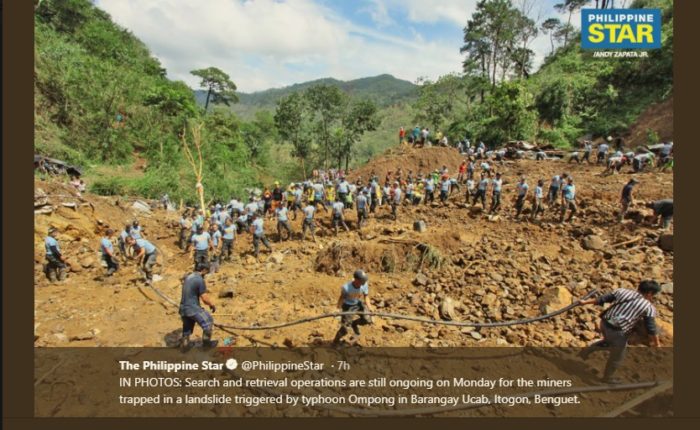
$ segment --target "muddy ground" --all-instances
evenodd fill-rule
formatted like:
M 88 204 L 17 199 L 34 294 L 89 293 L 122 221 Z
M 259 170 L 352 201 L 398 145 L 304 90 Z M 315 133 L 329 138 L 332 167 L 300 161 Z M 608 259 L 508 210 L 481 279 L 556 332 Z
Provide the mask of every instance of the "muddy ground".
M 250 234 L 237 237 L 235 262 L 223 264 L 220 272 L 207 279 L 218 305 L 215 322 L 240 325 L 273 324 L 336 310 L 339 289 L 357 267 L 369 272 L 371 300 L 378 311 L 440 319 L 448 309 L 455 321 L 501 321 L 535 316 L 564 306 L 594 289 L 605 292 L 617 287 L 634 288 L 641 279 L 655 279 L 666 286 L 656 302 L 666 345 L 673 343 L 673 251 L 659 248 L 659 228 L 645 223 L 646 209 L 637 206 L 622 225 L 616 222 L 620 190 L 632 175 L 626 167 L 620 175 L 601 176 L 602 167 L 547 160 L 507 162 L 496 165 L 505 177 L 501 215 L 492 218 L 463 205 L 463 194 L 455 193 L 447 205 L 401 207 L 397 222 L 389 219 L 390 207 L 381 207 L 361 233 L 355 232 L 355 211 L 346 214 L 353 231 L 333 237 L 329 216 L 321 212 L 317 243 L 296 240 L 278 243 L 272 219 L 265 224 L 275 254 L 262 252 L 257 262 L 251 255 Z M 154 210 L 149 213 L 133 210 L 133 199 L 84 195 L 80 200 L 67 185 L 36 180 L 35 189 L 40 198 L 47 198 L 56 211 L 35 215 L 35 346 L 171 346 L 182 328 L 176 310 L 143 285 L 132 261 L 125 264 L 115 276 L 105 279 L 98 252 L 100 233 L 108 225 L 120 231 L 124 223 L 139 218 L 147 236 L 161 251 L 156 288 L 179 302 L 181 276 L 191 268 L 191 259 L 176 247 L 179 213 Z M 597 306 L 588 306 L 535 324 L 478 330 L 378 319 L 364 329 L 359 344 L 366 346 L 582 346 L 596 338 Z M 548 210 L 540 222 L 517 221 L 512 218 L 517 176 L 527 174 L 532 190 L 537 178 L 548 179 L 567 171 L 576 179 L 580 214 L 571 224 L 558 224 L 558 215 Z M 215 336 L 241 346 L 258 345 L 301 346 L 329 344 L 339 325 L 335 319 L 327 319 L 279 330 L 227 333 L 217 330 Z M 455 149 L 427 148 L 390 154 L 359 172 L 394 170 L 398 167 L 428 170 L 447 164 L 453 173 L 461 160 Z M 50 285 L 42 272 L 43 240 L 48 226 L 58 227 L 61 246 L 73 264 L 67 281 Z M 636 173 L 641 183 L 635 194 L 639 201 L 673 197 L 673 173 Z M 418 234 L 411 229 L 415 220 L 425 220 L 428 231 Z M 291 223 L 297 235 L 301 228 L 301 216 Z M 220 292 L 233 290 L 233 298 L 216 298 Z

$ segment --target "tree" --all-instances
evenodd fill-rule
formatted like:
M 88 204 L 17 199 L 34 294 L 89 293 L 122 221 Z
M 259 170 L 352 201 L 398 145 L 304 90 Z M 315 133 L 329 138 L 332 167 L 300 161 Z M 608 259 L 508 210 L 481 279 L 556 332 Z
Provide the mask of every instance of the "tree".
M 324 168 L 328 168 L 331 152 L 333 127 L 340 119 L 343 111 L 347 103 L 347 96 L 336 86 L 321 84 L 323 85 L 314 85 L 305 92 L 305 96 L 307 100 L 314 119 L 315 131 L 320 138 L 323 150 L 323 162 Z
M 493 89 L 498 81 L 502 81 L 508 77 L 513 67 L 520 65 L 519 75 L 523 75 L 523 67 L 528 63 L 526 56 L 528 55 L 527 44 L 533 37 L 537 30 L 534 22 L 513 6 L 510 0 L 482 0 L 477 3 L 476 10 L 464 29 L 464 44 L 459 52 L 468 54 L 462 66 L 465 73 L 488 77 Z M 524 49 L 518 50 L 518 46 Z
M 352 103 L 351 107 L 346 111 L 342 121 L 342 144 L 339 149 L 338 154 L 338 169 L 340 169 L 342 164 L 342 158 L 345 157 L 345 169 L 348 169 L 353 146 L 362 136 L 366 131 L 375 131 L 379 123 L 377 112 L 377 107 L 371 100 L 360 100 Z
M 426 123 L 435 130 L 440 129 L 452 113 L 457 102 L 464 93 L 465 86 L 462 78 L 453 74 L 441 76 L 436 82 L 425 81 L 420 88 L 420 96 L 414 107 L 417 113 L 415 119 L 419 122 Z
M 517 26 L 517 32 L 520 42 L 520 46 L 512 48 L 511 58 L 514 63 L 518 78 L 524 78 L 528 77 L 532 66 L 532 61 L 534 57 L 534 52 L 528 47 L 531 42 L 538 35 L 538 29 L 535 21 L 528 17 L 525 13 L 526 4 L 523 2 L 523 8 L 520 15 L 515 19 Z
M 279 136 L 283 139 L 291 143 L 293 147 L 292 156 L 299 158 L 304 176 L 306 180 L 305 159 L 310 155 L 311 149 L 311 139 L 308 130 L 307 118 L 309 109 L 306 98 L 300 93 L 295 92 L 284 98 L 278 101 L 276 110 L 274 116 L 274 120 Z
M 204 69 L 192 70 L 190 73 L 201 78 L 200 87 L 207 89 L 207 95 L 204 110 L 207 111 L 210 101 L 214 103 L 222 103 L 228 106 L 232 103 L 238 102 L 238 98 L 235 92 L 237 88 L 235 84 L 225 72 L 215 67 L 211 67 Z
M 267 153 L 265 149 L 268 142 L 275 139 L 277 133 L 273 116 L 267 111 L 258 111 L 255 115 L 255 119 L 250 122 L 242 124 L 241 128 L 241 132 L 244 142 L 250 151 L 251 156 L 254 160 L 265 164 L 267 160 L 263 159 L 263 155 Z
M 561 25 L 561 21 L 557 18 L 549 18 L 541 24 L 541 29 L 545 34 L 549 34 L 551 46 L 551 54 L 553 54 L 555 49 L 554 43 L 555 35 L 557 31 Z
M 566 0 L 562 3 L 556 4 L 554 7 L 558 12 L 563 14 L 568 12 L 568 16 L 567 25 L 563 27 L 564 30 L 563 35 L 564 41 L 564 45 L 568 44 L 569 35 L 573 28 L 571 24 L 571 20 L 573 13 L 583 7 L 587 3 L 591 0 Z

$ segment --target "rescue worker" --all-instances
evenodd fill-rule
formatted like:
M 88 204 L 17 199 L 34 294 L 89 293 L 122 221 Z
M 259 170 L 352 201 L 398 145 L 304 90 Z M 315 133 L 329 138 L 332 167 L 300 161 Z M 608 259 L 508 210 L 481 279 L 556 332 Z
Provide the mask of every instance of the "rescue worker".
M 190 238 L 190 234 L 192 226 L 192 220 L 189 214 L 189 210 L 183 211 L 183 213 L 179 222 L 180 229 L 178 247 L 184 251 L 188 248 L 187 244 Z
M 342 225 L 346 232 L 350 231 L 344 219 L 343 211 L 345 207 L 342 202 L 338 201 L 333 203 L 331 207 L 332 207 L 332 224 L 334 229 L 334 233 L 337 237 L 339 225 Z
M 111 276 L 118 270 L 119 266 L 115 256 L 114 255 L 114 250 L 113 245 L 111 239 L 115 231 L 109 228 L 105 231 L 105 236 L 101 240 L 100 245 L 100 249 L 102 254 L 102 258 L 107 265 L 107 276 Z
M 218 224 L 211 224 L 209 233 L 211 237 L 212 253 L 210 261 L 210 273 L 217 273 L 220 264 L 222 241 L 222 235 Z
M 631 178 L 625 186 L 623 187 L 620 201 L 621 205 L 621 209 L 618 216 L 618 222 L 623 222 L 625 216 L 630 206 L 634 205 L 634 201 L 633 192 L 635 185 L 637 185 L 639 181 L 635 178 Z
M 207 290 L 204 277 L 209 271 L 209 266 L 206 262 L 196 266 L 194 271 L 183 278 L 181 299 L 179 307 L 179 312 L 182 322 L 182 337 L 180 341 L 180 347 L 184 350 L 191 348 L 190 337 L 193 333 L 194 328 L 196 324 L 200 326 L 203 332 L 202 339 L 202 346 L 205 348 L 211 348 L 216 346 L 218 342 L 211 339 L 214 324 L 212 315 L 201 307 L 200 301 L 209 306 L 211 313 L 215 313 L 216 307 L 212 299 Z
M 191 241 L 193 248 L 192 254 L 194 266 L 196 268 L 198 264 L 209 263 L 209 250 L 213 248 L 211 236 L 209 232 L 204 232 L 204 226 L 198 225 L 196 233 L 192 236 Z
M 673 218 L 673 199 L 664 199 L 662 200 L 654 201 L 646 203 L 646 207 L 653 209 L 654 213 L 655 220 L 661 217 L 660 224 L 664 230 L 668 229 Z
M 232 219 L 230 218 L 226 220 L 223 230 L 222 239 L 222 247 L 221 258 L 226 261 L 230 262 L 233 255 L 233 251 L 235 243 L 235 235 L 237 228 Z
M 59 243 L 56 238 L 58 234 L 58 230 L 52 227 L 48 229 L 48 234 L 45 240 L 46 262 L 45 273 L 51 282 L 61 281 L 65 280 L 67 275 L 66 268 L 66 262 L 65 258 L 62 254 Z
M 537 183 L 534 194 L 535 194 L 535 198 L 533 203 L 533 207 L 531 217 L 532 220 L 535 220 L 539 214 L 539 213 L 544 212 L 544 192 L 543 190 L 544 182 L 541 178 Z
M 141 265 L 141 270 L 145 278 L 147 284 L 152 284 L 153 274 L 153 268 L 157 262 L 157 248 L 152 243 L 145 239 L 135 239 L 131 236 L 127 238 L 127 244 L 133 246 L 135 251 L 135 255 L 134 257 L 139 265 Z
M 287 233 L 286 241 L 292 239 L 292 230 L 289 222 L 288 213 L 289 211 L 287 207 L 283 206 L 277 207 L 275 212 L 277 219 L 277 228 L 278 242 L 282 242 L 282 230 L 285 230 Z
M 485 211 L 486 203 L 486 194 L 490 181 L 486 176 L 486 172 L 481 174 L 481 179 L 477 187 L 477 189 L 472 201 L 472 207 L 476 204 L 477 200 L 481 200 L 482 207 Z
M 124 229 L 120 233 L 118 243 L 120 250 L 123 262 L 126 262 L 128 256 L 127 251 L 127 247 L 126 238 L 131 236 L 130 235 L 131 224 L 126 224 Z
M 520 181 L 517 185 L 517 199 L 515 205 L 516 213 L 515 218 L 518 219 L 522 211 L 526 199 L 529 191 L 529 185 L 527 184 L 526 177 L 522 176 Z
M 368 276 L 363 270 L 356 270 L 353 276 L 353 280 L 344 284 L 340 290 L 340 294 L 337 305 L 342 312 L 356 312 L 360 313 L 367 312 L 372 312 L 372 307 L 369 298 Z M 343 315 L 341 319 L 341 325 L 332 343 L 336 344 L 352 329 L 355 336 L 360 336 L 359 326 L 370 324 L 372 323 L 371 318 L 365 315 L 360 315 L 358 319 L 353 319 L 354 315 Z
M 638 286 L 637 291 L 623 288 L 619 288 L 598 298 L 594 298 L 578 301 L 579 305 L 595 304 L 601 306 L 607 303 L 612 303 L 601 315 L 600 325 L 603 338 L 580 352 L 579 357 L 586 359 L 594 352 L 606 348 L 610 350 L 610 354 L 606 364 L 603 376 L 603 382 L 610 384 L 619 384 L 623 381 L 613 376 L 624 358 L 629 336 L 639 321 L 643 320 L 652 345 L 657 348 L 661 346 L 655 319 L 657 315 L 657 311 L 653 303 L 654 297 L 661 293 L 661 287 L 656 281 L 644 280 Z
M 490 213 L 495 213 L 500 209 L 501 203 L 501 197 L 502 187 L 503 181 L 501 177 L 501 173 L 496 173 L 495 178 L 491 181 L 493 185 L 492 186 L 492 201 L 490 211 Z
M 363 190 L 363 191 L 358 194 L 356 201 L 357 221 L 357 229 L 361 230 L 362 226 L 368 218 L 368 203 L 367 192 Z
M 253 215 L 253 220 L 251 224 L 250 231 L 253 235 L 253 251 L 255 258 L 258 258 L 259 252 L 259 246 L 261 241 L 268 251 L 272 252 L 272 249 L 264 231 L 263 217 L 258 214 Z
M 392 216 L 395 222 L 397 219 L 397 207 L 401 204 L 402 196 L 402 191 L 400 187 L 398 182 L 395 182 L 393 186 L 392 193 L 390 197 L 391 201 Z
M 315 206 L 310 203 L 303 209 L 304 215 L 304 219 L 302 225 L 302 236 L 301 240 L 303 241 L 306 239 L 306 235 L 307 229 L 311 231 L 312 240 L 316 243 L 315 234 L 315 229 L 314 214 L 316 210 Z
M 576 194 L 576 190 L 572 176 L 567 178 L 567 184 L 563 187 L 562 194 L 562 205 L 560 221 L 563 224 L 567 210 L 571 211 L 569 217 L 567 221 L 570 222 L 573 218 L 577 211 L 577 206 L 575 200 Z

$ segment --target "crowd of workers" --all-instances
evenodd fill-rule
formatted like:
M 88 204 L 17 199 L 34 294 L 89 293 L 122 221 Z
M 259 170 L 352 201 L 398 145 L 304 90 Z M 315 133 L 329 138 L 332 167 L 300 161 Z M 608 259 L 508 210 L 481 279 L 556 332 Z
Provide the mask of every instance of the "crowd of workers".
M 349 233 L 350 226 L 346 218 L 347 211 L 356 211 L 354 227 L 358 231 L 385 206 L 388 217 L 397 220 L 399 208 L 420 205 L 441 206 L 451 200 L 464 203 L 464 207 L 480 206 L 482 211 L 494 214 L 502 212 L 505 175 L 497 170 L 497 163 L 510 155 L 504 150 L 488 150 L 482 142 L 473 148 L 467 139 L 457 142 L 464 157 L 457 172 L 451 173 L 446 166 L 427 172 L 404 171 L 401 167 L 387 173 L 382 181 L 373 171 L 365 182 L 361 177 L 351 182 L 343 170 L 314 171 L 311 179 L 283 186 L 278 182 L 258 196 L 252 193 L 245 201 L 234 198 L 228 202 L 215 204 L 206 209 L 186 209 L 178 222 L 178 243 L 183 252 L 191 254 L 194 270 L 184 277 L 180 310 L 183 327 L 181 345 L 188 347 L 195 324 L 203 329 L 203 346 L 216 346 L 212 339 L 213 317 L 216 307 L 206 288 L 205 275 L 217 271 L 220 265 L 234 260 L 236 239 L 239 235 L 250 234 L 252 238 L 252 256 L 258 257 L 261 245 L 272 251 L 265 227 L 266 221 L 275 222 L 277 242 L 295 239 L 315 241 L 319 212 L 325 214 L 335 235 L 342 229 Z M 654 319 L 656 312 L 651 300 L 661 289 L 655 281 L 643 281 L 636 292 L 631 290 L 616 290 L 600 298 L 579 302 L 580 305 L 613 303 L 601 320 L 603 339 L 581 355 L 586 357 L 599 346 L 613 347 L 604 378 L 609 383 L 617 382 L 612 376 L 622 360 L 627 338 L 636 321 L 644 319 L 655 344 L 659 345 Z M 578 211 L 576 185 L 572 174 L 563 173 L 549 178 L 535 178 L 532 189 L 527 176 L 519 176 L 514 183 L 512 217 L 517 220 L 525 213 L 529 202 L 529 220 L 536 220 L 548 211 L 556 214 L 559 222 L 571 221 Z M 121 262 L 115 251 L 115 231 L 108 227 L 99 244 L 108 277 L 118 271 L 121 263 L 133 258 L 148 285 L 153 283 L 153 270 L 159 253 L 157 246 L 147 239 L 144 230 L 137 220 L 125 225 L 116 237 Z M 611 153 L 608 139 L 596 147 L 594 162 L 590 159 L 594 151 L 591 142 L 584 142 L 582 150 L 569 153 L 568 162 L 606 164 L 605 173 L 619 173 L 623 165 L 631 165 L 634 172 L 639 172 L 650 166 L 673 166 L 672 142 L 664 144 L 659 153 L 659 164 L 654 153 L 624 153 L 619 149 Z M 358 318 L 345 315 L 333 342 L 338 342 L 349 333 L 359 336 L 359 326 L 371 323 L 371 318 L 360 313 L 371 311 L 367 273 L 357 270 L 351 281 L 342 285 L 337 307 L 344 312 L 360 312 Z M 53 281 L 65 280 L 67 261 L 61 251 L 55 228 L 51 228 L 45 240 L 47 277 Z M 668 229 L 673 216 L 673 199 L 646 202 L 663 229 Z M 640 181 L 634 176 L 622 189 L 617 220 L 623 222 L 628 211 L 635 204 L 634 191 Z M 415 129 L 407 135 L 402 129 L 399 138 L 415 145 L 425 145 L 429 141 L 429 129 Z M 302 215 L 301 231 L 295 231 L 292 222 Z M 447 137 L 438 132 L 437 143 L 447 146 Z M 546 154 L 537 152 L 536 160 L 547 159 Z M 211 314 L 201 307 L 200 301 L 209 306 Z M 634 306 L 620 306 L 632 300 Z

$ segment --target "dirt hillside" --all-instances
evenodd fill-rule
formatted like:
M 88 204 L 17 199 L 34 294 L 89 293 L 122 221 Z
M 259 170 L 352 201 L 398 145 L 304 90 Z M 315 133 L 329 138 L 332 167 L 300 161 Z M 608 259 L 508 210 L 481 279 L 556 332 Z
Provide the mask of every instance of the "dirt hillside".
M 647 134 L 648 130 L 655 131 L 661 141 L 673 140 L 673 96 L 666 101 L 652 105 L 644 111 L 630 128 L 625 138 L 626 145 L 631 148 L 648 144 Z

